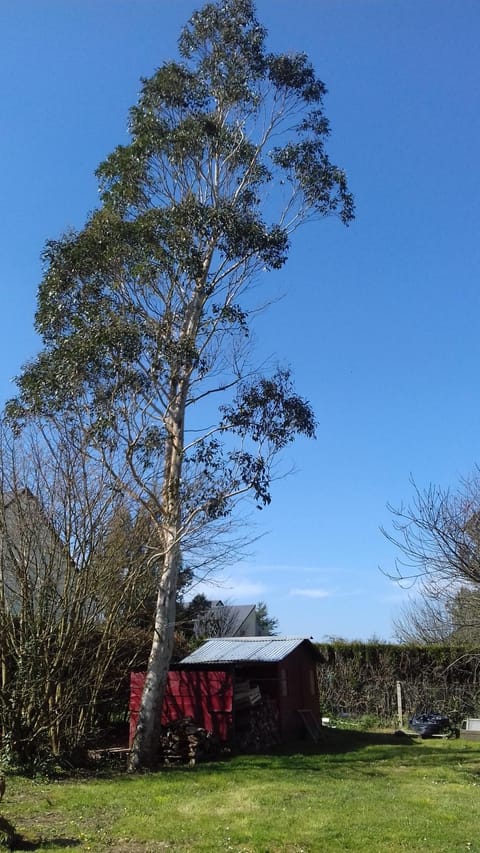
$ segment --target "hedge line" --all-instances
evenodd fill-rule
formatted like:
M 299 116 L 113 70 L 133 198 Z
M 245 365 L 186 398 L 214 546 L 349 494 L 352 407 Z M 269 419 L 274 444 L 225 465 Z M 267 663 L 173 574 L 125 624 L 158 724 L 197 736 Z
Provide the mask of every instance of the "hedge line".
M 345 715 L 354 717 L 372 715 L 386 722 L 395 720 L 397 712 L 397 681 L 401 682 L 405 717 L 417 712 L 440 711 L 458 719 L 468 716 L 480 717 L 480 650 L 462 647 L 401 645 L 378 643 L 339 643 L 317 644 L 320 657 L 318 669 L 322 713 L 339 717 Z

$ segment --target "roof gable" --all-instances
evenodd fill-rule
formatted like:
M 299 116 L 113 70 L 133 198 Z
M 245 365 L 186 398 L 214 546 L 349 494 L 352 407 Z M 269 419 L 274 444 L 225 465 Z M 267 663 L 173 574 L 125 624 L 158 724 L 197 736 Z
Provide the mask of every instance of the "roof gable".
M 212 602 L 211 607 L 199 615 L 195 621 L 195 634 L 200 637 L 240 637 L 245 635 L 252 636 L 257 635 L 256 624 L 256 605 L 252 604 L 242 605 L 235 605 L 225 604 L 221 601 Z

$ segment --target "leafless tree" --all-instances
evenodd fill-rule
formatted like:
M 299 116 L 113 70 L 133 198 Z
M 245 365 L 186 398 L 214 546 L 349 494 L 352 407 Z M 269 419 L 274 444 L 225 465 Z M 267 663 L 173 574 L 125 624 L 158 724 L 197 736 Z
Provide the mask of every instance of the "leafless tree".
M 137 656 L 139 643 L 131 640 L 140 606 L 138 592 L 148 572 L 147 560 L 124 564 L 125 550 L 119 535 L 114 543 L 112 533 L 125 497 L 112 491 L 104 470 L 66 442 L 67 435 L 26 431 L 17 439 L 4 427 L 0 434 L 0 686 L 0 745 L 4 759 L 26 763 L 38 760 L 40 756 L 67 754 L 82 745 L 98 724 L 100 703 L 113 698 L 122 678 Z M 51 442 L 55 440 L 55 455 L 51 451 Z M 110 548 L 104 548 L 110 534 Z
M 455 491 L 431 485 L 425 490 L 419 489 L 413 481 L 414 497 L 412 503 L 398 508 L 388 507 L 393 515 L 393 532 L 383 529 L 384 534 L 399 550 L 402 556 L 396 561 L 394 570 L 387 574 L 400 582 L 414 585 L 416 594 L 404 608 L 396 623 L 396 634 L 401 641 L 476 643 L 480 640 L 480 612 L 478 605 L 480 598 L 480 473 L 477 468 L 471 477 L 463 479 Z
M 97 456 L 88 445 L 88 436 L 79 422 L 59 417 L 36 421 L 18 434 L 5 423 L 0 428 L 0 749 L 4 759 L 25 764 L 78 751 L 104 721 L 104 713 L 134 666 L 146 667 L 158 581 L 163 568 L 157 528 L 148 510 L 129 496 L 128 472 L 123 470 L 124 491 L 113 486 L 107 449 Z M 246 539 L 242 528 L 218 518 L 208 529 L 195 529 L 185 538 L 184 567 L 180 570 L 179 595 L 198 579 L 203 580 L 229 557 L 242 551 Z
M 199 638 L 207 638 L 230 637 L 234 635 L 237 624 L 237 613 L 235 607 L 227 603 L 220 602 L 216 603 L 209 602 L 209 606 L 198 616 L 195 626 L 195 632 Z

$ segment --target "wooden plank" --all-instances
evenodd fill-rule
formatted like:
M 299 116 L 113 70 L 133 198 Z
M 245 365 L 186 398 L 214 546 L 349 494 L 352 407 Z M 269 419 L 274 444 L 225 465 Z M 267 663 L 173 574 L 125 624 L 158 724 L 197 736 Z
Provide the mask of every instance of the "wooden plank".
M 318 720 L 314 715 L 311 709 L 297 709 L 302 719 L 309 734 L 314 741 L 316 743 L 320 741 L 323 735 L 322 728 Z

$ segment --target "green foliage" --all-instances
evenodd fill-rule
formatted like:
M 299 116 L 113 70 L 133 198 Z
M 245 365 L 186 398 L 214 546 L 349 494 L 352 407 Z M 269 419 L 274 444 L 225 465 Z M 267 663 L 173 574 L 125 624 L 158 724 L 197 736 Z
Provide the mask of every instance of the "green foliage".
M 397 645 L 381 643 L 338 643 L 317 645 L 321 658 L 318 669 L 321 711 L 335 717 L 360 718 L 366 714 L 390 724 L 395 720 L 397 709 L 396 682 L 401 681 L 405 715 L 409 716 L 417 711 L 439 711 L 448 713 L 454 717 L 477 716 L 480 712 L 480 660 L 470 647 L 451 647 L 441 644 L 435 646 L 415 645 Z
M 211 603 L 204 594 L 197 594 L 187 603 L 181 600 L 177 606 L 177 625 L 180 630 L 189 641 L 195 639 L 195 624 L 199 617 L 203 616 L 211 607 Z
M 142 477 L 162 462 L 168 433 L 157 416 L 159 400 L 176 394 L 181 381 L 191 387 L 215 370 L 218 337 L 248 334 L 247 312 L 232 300 L 257 268 L 278 269 L 286 262 L 290 230 L 312 214 L 336 212 L 348 223 L 354 211 L 343 173 L 330 163 L 323 146 L 329 130 L 322 103 L 325 88 L 304 54 L 274 55 L 265 51 L 266 32 L 257 20 L 252 2 L 229 0 L 225 3 L 209 3 L 192 17 L 178 40 L 182 62 L 165 62 L 151 78 L 143 80 L 139 103 L 130 110 L 131 143 L 117 148 L 97 169 L 103 206 L 93 213 L 82 230 L 48 242 L 44 254 L 46 273 L 40 287 L 36 323 L 45 347 L 19 378 L 20 396 L 6 408 L 18 424 L 28 414 L 47 416 L 60 410 L 77 412 L 80 400 L 93 440 L 113 447 L 131 426 L 141 406 L 142 429 L 129 443 L 130 461 Z M 307 402 L 294 393 L 287 370 L 242 386 L 235 401 L 220 408 L 219 434 L 233 433 L 253 441 L 253 449 L 230 450 L 224 458 L 219 441 L 212 472 L 202 457 L 212 495 L 203 501 L 206 521 L 228 512 L 233 504 L 227 496 L 249 487 L 260 506 L 270 501 L 269 457 L 300 433 L 313 436 L 315 419 Z M 289 184 L 288 221 L 282 208 L 277 209 L 278 222 L 266 223 L 276 210 L 261 204 L 268 185 Z M 259 118 L 267 108 L 272 116 L 268 134 Z M 198 440 L 190 458 L 198 463 L 202 442 Z M 267 144 L 271 132 L 281 143 L 272 148 Z
M 451 638 L 455 643 L 478 647 L 480 640 L 480 588 L 469 586 L 462 586 L 452 595 L 447 599 L 445 606 L 448 616 L 449 625 L 451 626 Z
M 267 604 L 263 601 L 259 601 L 256 606 L 256 614 L 257 630 L 261 635 L 268 636 L 275 636 L 278 632 L 278 619 L 269 615 Z
M 199 343 L 215 323 L 215 309 L 209 299 L 225 276 L 225 264 L 258 263 L 274 270 L 284 264 L 288 245 L 288 231 L 280 222 L 267 225 L 261 214 L 261 199 L 268 185 L 281 179 L 292 185 L 291 220 L 306 218 L 310 209 L 323 213 L 339 212 L 345 222 L 352 218 L 352 204 L 343 173 L 329 161 L 323 146 L 329 130 L 321 102 L 326 88 L 317 78 L 305 55 L 273 55 L 265 52 L 265 31 L 255 17 L 253 4 L 244 0 L 231 0 L 223 4 L 208 4 L 193 16 L 178 41 L 183 62 L 166 63 L 149 79 L 144 80 L 139 102 L 131 111 L 131 144 L 118 147 L 97 170 L 102 189 L 103 208 L 93 213 L 83 230 L 48 243 L 43 257 L 47 271 L 40 289 L 36 326 L 46 345 L 42 354 L 25 369 L 20 381 L 21 397 L 9 411 L 17 416 L 24 406 L 42 414 L 65 405 L 84 388 L 91 392 L 98 416 L 105 407 L 110 418 L 119 381 L 124 389 L 148 394 L 158 387 L 159 376 L 168 376 L 176 366 L 198 370 Z M 202 320 L 188 350 L 181 330 L 185 301 L 191 298 L 202 278 Z M 262 126 L 254 122 L 268 103 L 276 137 L 285 139 L 271 151 L 264 143 Z M 236 318 L 229 299 L 221 310 L 235 326 Z M 150 360 L 153 370 L 138 369 L 140 354 Z M 289 118 L 292 109 L 298 120 L 292 125 Z

